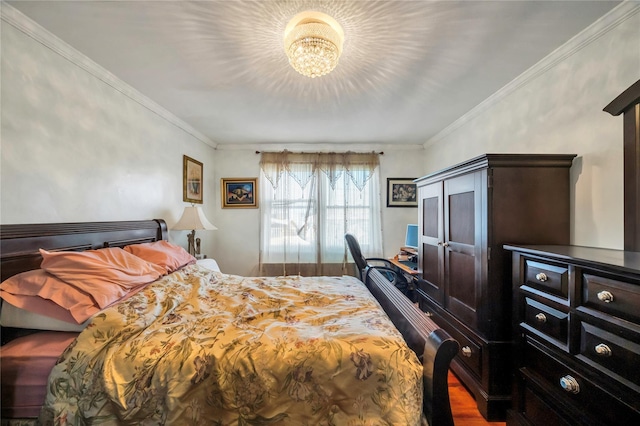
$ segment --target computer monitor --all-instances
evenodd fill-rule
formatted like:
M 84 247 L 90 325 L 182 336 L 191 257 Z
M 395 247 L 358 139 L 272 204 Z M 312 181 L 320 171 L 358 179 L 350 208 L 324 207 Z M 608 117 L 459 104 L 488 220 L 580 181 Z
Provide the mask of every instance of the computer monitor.
M 404 246 L 416 249 L 418 249 L 418 224 L 408 224 L 407 226 Z

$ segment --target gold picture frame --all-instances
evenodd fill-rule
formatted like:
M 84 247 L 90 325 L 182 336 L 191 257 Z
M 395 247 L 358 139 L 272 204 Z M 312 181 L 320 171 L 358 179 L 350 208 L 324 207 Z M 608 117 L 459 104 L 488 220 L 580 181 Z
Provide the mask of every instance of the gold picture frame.
M 185 155 L 183 157 L 183 201 L 198 204 L 203 204 L 203 163 Z
M 222 208 L 258 208 L 258 187 L 257 178 L 221 178 L 221 185 Z

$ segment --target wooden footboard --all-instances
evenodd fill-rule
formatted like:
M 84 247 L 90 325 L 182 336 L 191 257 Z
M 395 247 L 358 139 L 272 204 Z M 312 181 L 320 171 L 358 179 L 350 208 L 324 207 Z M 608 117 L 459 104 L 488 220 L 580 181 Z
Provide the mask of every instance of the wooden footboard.
M 402 334 L 410 348 L 416 353 L 423 364 L 424 395 L 423 404 L 423 411 L 428 421 L 430 426 L 453 426 L 453 420 L 449 396 L 447 379 L 450 362 L 459 350 L 459 343 L 444 330 L 440 328 L 374 268 L 369 268 L 365 275 L 365 284 L 381 305 L 394 324 Z

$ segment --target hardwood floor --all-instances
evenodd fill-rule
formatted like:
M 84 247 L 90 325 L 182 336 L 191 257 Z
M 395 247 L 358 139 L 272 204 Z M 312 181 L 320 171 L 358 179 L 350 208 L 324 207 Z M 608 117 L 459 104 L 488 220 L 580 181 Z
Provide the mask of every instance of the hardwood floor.
M 487 422 L 478 411 L 474 398 L 460 382 L 456 376 L 450 370 L 448 379 L 451 407 L 455 426 L 505 426 L 505 422 Z

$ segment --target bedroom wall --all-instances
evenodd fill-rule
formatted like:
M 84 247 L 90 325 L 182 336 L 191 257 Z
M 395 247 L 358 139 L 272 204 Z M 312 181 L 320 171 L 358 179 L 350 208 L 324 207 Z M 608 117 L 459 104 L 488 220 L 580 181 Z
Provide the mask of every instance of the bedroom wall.
M 255 209 L 221 209 L 219 184 L 222 177 L 257 177 L 259 156 L 252 150 L 214 150 L 204 137 L 120 82 L 94 64 L 89 66 L 78 52 L 69 53 L 59 40 L 30 24 L 25 25 L 5 13 L 10 9 L 3 3 L 1 35 L 0 162 L 0 223 L 55 222 L 165 218 L 170 226 L 177 221 L 185 205 L 182 201 L 182 157 L 184 153 L 204 163 L 205 214 L 220 230 L 198 232 L 203 239 L 203 252 L 217 259 L 226 272 L 248 275 L 257 271 L 259 243 L 259 212 Z M 638 46 L 640 19 L 637 11 L 595 35 L 583 38 L 562 57 L 519 79 L 426 144 L 424 152 L 386 149 L 381 159 L 381 177 L 384 255 L 392 257 L 403 240 L 405 224 L 417 222 L 417 209 L 386 208 L 386 177 L 417 177 L 486 152 L 571 152 L 579 155 L 572 169 L 572 243 L 615 248 L 622 248 L 622 119 L 602 112 L 602 108 L 639 77 L 640 53 Z M 169 238 L 186 247 L 186 232 L 172 231 Z
M 259 165 L 260 155 L 256 154 L 254 149 L 218 149 L 216 153 L 215 167 L 216 191 L 215 223 L 218 228 L 214 250 L 211 256 L 216 258 L 222 270 L 229 273 L 244 275 L 254 275 L 258 273 L 259 252 L 260 214 L 259 209 L 221 209 L 220 179 L 234 177 L 259 177 Z M 386 178 L 391 177 L 420 177 L 424 172 L 422 150 L 398 149 L 384 149 L 384 154 L 380 156 L 381 194 L 384 256 L 393 257 L 404 243 L 406 224 L 417 222 L 417 208 L 386 208 Z
M 578 155 L 571 168 L 571 244 L 618 249 L 623 249 L 623 149 L 622 116 L 614 117 L 601 110 L 611 101 L 640 78 L 640 13 L 637 5 L 628 13 L 619 13 L 629 9 L 629 5 L 623 5 L 624 9 L 618 8 L 617 13 L 598 22 L 489 99 L 426 144 L 425 159 L 426 170 L 431 172 L 485 153 L 573 153 Z
M 178 220 L 186 203 L 182 202 L 182 157 L 187 155 L 204 163 L 204 212 L 219 230 L 197 232 L 203 241 L 203 253 L 218 260 L 225 272 L 247 275 L 257 272 L 259 245 L 259 211 L 255 209 L 221 209 L 220 182 L 221 177 L 257 177 L 259 156 L 252 150 L 213 150 L 206 138 L 66 44 L 9 6 L 2 4 L 0 114 L 1 166 L 0 223 L 17 223 L 134 220 L 160 217 L 165 219 L 170 227 Z M 381 156 L 381 176 L 384 254 L 392 257 L 403 241 L 406 224 L 416 222 L 417 208 L 386 208 L 386 177 L 417 177 L 423 174 L 422 156 L 410 151 L 393 149 Z M 186 231 L 170 231 L 170 239 L 186 248 Z
M 214 186 L 213 165 L 216 151 L 186 125 L 42 29 L 13 9 L 3 4 L 1 34 L 1 176 L 0 219 L 3 224 L 20 223 L 130 220 L 164 218 L 170 227 L 178 220 L 186 203 L 182 203 L 182 171 L 184 154 L 204 163 L 204 190 Z M 171 231 L 170 239 L 186 248 L 186 231 Z M 214 243 L 211 235 L 202 235 L 205 250 L 210 251 Z M 205 197 L 204 212 L 212 216 L 213 198 Z

